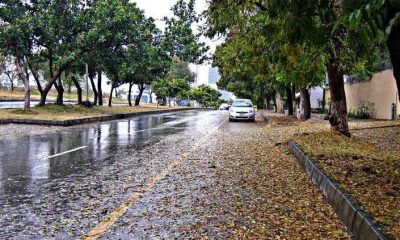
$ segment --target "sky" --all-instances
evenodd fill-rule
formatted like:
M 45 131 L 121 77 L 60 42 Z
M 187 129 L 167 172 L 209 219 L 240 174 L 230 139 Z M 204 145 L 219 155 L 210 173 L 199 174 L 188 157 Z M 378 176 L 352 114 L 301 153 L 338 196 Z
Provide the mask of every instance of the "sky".
M 132 0 L 137 3 L 138 8 L 142 9 L 147 17 L 151 17 L 157 20 L 161 19 L 166 16 L 172 18 L 173 14 L 170 10 L 174 4 L 175 4 L 176 0 Z M 193 72 L 196 72 L 198 77 L 197 84 L 208 83 L 208 69 L 212 66 L 209 64 L 205 64 L 198 66 L 191 64 L 191 68 Z M 207 6 L 206 0 L 196 0 L 195 9 L 197 13 L 201 13 L 202 11 L 206 10 Z M 210 48 L 210 53 L 214 52 L 215 48 L 220 42 L 220 41 L 211 40 L 211 39 L 202 38 L 201 40 L 207 44 Z M 157 21 L 157 26 L 161 29 L 165 28 L 162 21 Z M 198 26 L 194 26 L 194 29 L 197 29 Z

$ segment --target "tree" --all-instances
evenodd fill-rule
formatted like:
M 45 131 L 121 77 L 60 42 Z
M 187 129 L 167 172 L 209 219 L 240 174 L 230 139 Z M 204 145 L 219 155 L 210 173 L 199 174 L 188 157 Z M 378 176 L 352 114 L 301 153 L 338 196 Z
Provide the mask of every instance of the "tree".
M 41 97 L 39 105 L 42 106 L 46 104 L 47 96 L 50 90 L 54 85 L 58 93 L 57 104 L 63 104 L 63 94 L 64 90 L 61 78 L 63 72 L 76 60 L 77 56 L 81 54 L 85 51 L 83 47 L 79 48 L 80 46 L 78 42 L 79 38 L 76 36 L 83 33 L 81 17 L 83 13 L 83 5 L 78 1 L 63 2 L 49 1 L 31 1 L 32 14 L 30 20 L 30 24 L 32 24 L 34 41 L 32 41 L 34 49 L 27 56 L 27 60 L 35 79 L 39 79 L 38 71 L 33 69 L 36 63 L 46 63 L 49 74 L 44 86 L 40 86 L 40 81 L 36 80 Z
M 195 0 L 186 1 L 182 0 L 178 0 L 171 10 L 173 11 L 175 17 L 169 18 L 165 17 L 164 19 L 166 24 L 165 30 L 163 35 L 160 34 L 160 46 L 159 50 L 163 60 L 161 66 L 156 67 L 158 79 L 154 80 L 151 87 L 158 98 L 164 100 L 168 99 L 169 106 L 171 103 L 171 99 L 176 97 L 189 89 L 189 83 L 194 82 L 195 76 L 188 68 L 188 63 L 194 63 L 199 64 L 204 62 L 208 58 L 204 55 L 208 51 L 208 47 L 204 43 L 199 40 L 200 35 L 194 35 L 192 28 L 193 23 L 197 22 L 199 18 L 194 9 Z M 165 58 L 164 51 L 173 63 L 173 67 L 168 73 L 166 78 L 160 76 L 160 69 L 165 70 L 167 62 Z
M 33 39 L 32 35 L 33 29 L 31 23 L 30 5 L 25 1 L 12 1 L 0 0 L 0 24 L 2 25 L 0 29 L 0 53 L 4 56 L 10 55 L 14 57 L 17 75 L 24 84 L 25 93 L 24 100 L 24 110 L 26 111 L 30 110 L 30 90 L 29 79 L 24 69 L 26 69 L 26 57 L 32 50 L 32 43 Z
M 189 67 L 189 63 L 188 62 L 184 62 L 180 60 L 177 58 L 173 58 L 172 61 L 172 67 L 168 73 L 167 76 L 167 78 L 172 79 L 184 79 L 189 83 L 194 83 L 196 80 L 196 74 L 191 71 Z
M 386 41 L 386 45 L 389 51 L 391 61 L 393 68 L 393 72 L 397 87 L 398 92 L 400 92 L 400 24 L 399 20 L 400 8 L 400 1 L 396 0 L 389 1 L 375 0 L 366 0 L 364 5 L 345 16 L 345 22 L 350 29 L 361 28 L 372 38 L 378 38 L 378 43 L 385 39 L 381 37 L 382 34 L 387 35 Z
M 14 82 L 17 78 L 16 69 L 14 62 L 13 64 L 14 60 L 13 57 L 10 55 L 8 55 L 4 57 L 3 56 L 0 62 L 0 74 L 4 74 L 7 78 L 10 83 L 11 88 L 11 92 L 15 91 L 14 90 Z
M 111 87 L 111 91 L 108 105 L 111 107 L 112 95 L 116 87 L 126 83 L 125 74 L 121 66 L 127 61 L 129 49 L 136 48 L 147 41 L 152 38 L 153 23 L 149 22 L 145 17 L 142 11 L 137 8 L 136 4 L 125 1 L 109 1 L 97 1 L 88 15 L 91 19 L 89 23 L 95 29 L 85 36 L 84 40 L 86 44 L 92 47 L 89 52 L 91 56 L 101 56 L 101 67 L 110 80 Z M 118 34 L 115 34 L 115 29 L 118 29 Z M 100 47 L 100 52 L 96 49 Z M 134 61 L 130 64 L 136 64 Z
M 140 45 L 133 48 L 129 47 L 126 55 L 126 59 L 121 67 L 122 74 L 124 75 L 125 82 L 129 84 L 128 98 L 129 106 L 132 106 L 131 97 L 132 86 L 136 84 L 138 85 L 139 93 L 136 97 L 135 102 L 135 106 L 139 106 L 142 95 L 146 87 L 152 84 L 152 82 L 164 77 L 170 68 L 171 61 L 168 55 L 162 47 L 162 43 L 158 37 L 160 33 L 153 23 L 153 19 L 148 19 L 148 32 L 150 35 L 144 39 Z
M 207 85 L 203 84 L 199 86 L 194 88 L 191 88 L 189 92 L 189 98 L 196 101 L 202 105 L 206 107 L 210 107 L 208 106 L 214 107 L 218 106 L 220 102 L 219 98 L 221 95 L 221 93 Z
M 366 68 L 371 67 L 374 57 L 373 45 L 361 30 L 357 29 L 352 30 L 345 27 L 339 20 L 360 5 L 360 1 L 344 1 L 334 0 L 311 2 L 296 0 L 274 1 L 243 1 L 224 0 L 220 1 L 212 1 L 206 15 L 208 19 L 208 27 L 207 32 L 210 37 L 219 34 L 227 35 L 229 40 L 238 34 L 247 35 L 240 37 L 256 43 L 248 47 L 248 43 L 242 40 L 241 47 L 236 47 L 237 51 L 250 49 L 247 62 L 251 63 L 255 66 L 265 64 L 262 68 L 250 68 L 246 74 L 251 76 L 268 71 L 266 75 L 275 76 L 269 79 L 274 86 L 282 82 L 277 81 L 276 76 L 285 76 L 283 80 L 284 85 L 295 84 L 305 93 L 306 88 L 322 78 L 321 69 L 326 68 L 329 76 L 332 105 L 330 121 L 333 130 L 349 135 L 347 119 L 347 110 L 344 89 L 343 74 L 354 74 L 360 65 Z M 262 46 L 256 54 L 251 53 L 252 46 Z M 296 82 L 295 76 L 305 76 L 304 81 Z M 293 62 L 291 53 L 296 53 Z M 239 51 L 237 57 L 243 56 Z M 288 51 L 281 51 L 288 47 Z M 304 64 L 308 63 L 315 62 L 315 64 Z M 300 63 L 301 69 L 296 63 Z M 306 93 L 302 97 L 308 97 Z
M 171 101 L 172 99 L 189 90 L 190 87 L 186 80 L 182 79 L 168 79 L 164 78 L 153 82 L 152 86 L 154 91 L 159 99 L 167 99 L 169 106 L 171 106 Z
M 193 23 L 198 22 L 199 18 L 194 9 L 195 4 L 195 0 L 190 0 L 187 2 L 184 0 L 178 0 L 171 10 L 173 11 L 175 17 L 169 18 L 164 18 L 166 26 L 164 34 L 164 45 L 170 56 L 179 59 L 180 61 L 199 64 L 203 63 L 208 58 L 204 55 L 209 49 L 204 43 L 199 40 L 200 36 L 193 33 L 192 27 Z

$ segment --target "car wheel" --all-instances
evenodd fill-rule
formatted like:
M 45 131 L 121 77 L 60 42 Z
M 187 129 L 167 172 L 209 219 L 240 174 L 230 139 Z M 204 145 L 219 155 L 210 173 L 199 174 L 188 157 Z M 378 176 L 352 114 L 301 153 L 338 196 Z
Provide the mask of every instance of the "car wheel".
M 229 117 L 229 122 L 233 122 L 235 120 L 230 118 Z

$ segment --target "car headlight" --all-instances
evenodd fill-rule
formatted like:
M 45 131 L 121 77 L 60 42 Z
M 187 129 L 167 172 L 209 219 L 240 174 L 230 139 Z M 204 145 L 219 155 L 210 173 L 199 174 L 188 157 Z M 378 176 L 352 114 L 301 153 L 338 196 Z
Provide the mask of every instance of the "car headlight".
M 255 111 L 253 110 L 249 110 L 249 113 L 253 113 Z

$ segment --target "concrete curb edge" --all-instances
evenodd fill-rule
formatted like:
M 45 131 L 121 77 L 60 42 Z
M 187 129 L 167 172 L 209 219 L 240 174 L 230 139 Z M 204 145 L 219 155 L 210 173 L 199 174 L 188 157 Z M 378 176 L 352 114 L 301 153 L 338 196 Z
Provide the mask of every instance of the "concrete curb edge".
M 109 121 L 128 118 L 139 116 L 154 114 L 159 114 L 164 113 L 184 111 L 193 110 L 204 110 L 200 108 L 182 108 L 180 109 L 174 109 L 170 110 L 170 109 L 151 111 L 145 112 L 136 112 L 124 114 L 120 114 L 106 115 L 102 116 L 67 120 L 50 120 L 28 119 L 0 119 L 0 124 L 24 124 L 34 125 L 57 126 L 65 126 L 63 127 L 74 126 L 84 124 Z
M 365 211 L 362 208 L 346 191 L 341 188 L 339 184 L 330 177 L 325 171 L 318 167 L 316 163 L 307 157 L 298 145 L 294 141 L 289 141 L 288 144 L 289 148 L 293 153 L 300 166 L 306 171 L 309 176 L 311 181 L 322 191 L 329 204 L 333 207 L 336 213 L 354 239 L 365 240 L 392 240 L 394 237 L 385 232 L 382 227 L 375 223 L 372 217 Z

